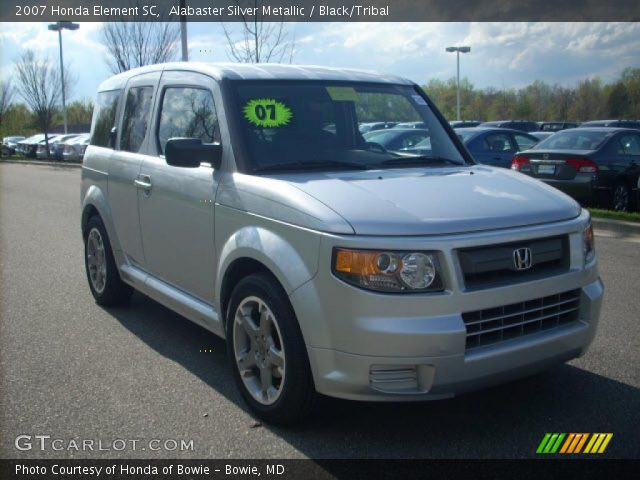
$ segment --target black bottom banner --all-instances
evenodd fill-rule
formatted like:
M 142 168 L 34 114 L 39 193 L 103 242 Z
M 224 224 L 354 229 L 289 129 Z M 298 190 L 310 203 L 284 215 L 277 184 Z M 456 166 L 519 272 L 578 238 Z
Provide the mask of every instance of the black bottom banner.
M 0 463 L 0 480 L 20 479 L 25 480 L 43 479 L 74 480 L 102 479 L 106 480 L 135 479 L 148 480 L 250 479 L 254 478 L 283 480 L 296 479 L 308 480 L 342 478 L 365 479 L 446 479 L 463 478 L 486 479 L 563 478 L 568 479 L 609 478 L 635 478 L 640 468 L 640 460 L 190 460 L 150 460 L 64 459 L 28 460 L 2 459 Z

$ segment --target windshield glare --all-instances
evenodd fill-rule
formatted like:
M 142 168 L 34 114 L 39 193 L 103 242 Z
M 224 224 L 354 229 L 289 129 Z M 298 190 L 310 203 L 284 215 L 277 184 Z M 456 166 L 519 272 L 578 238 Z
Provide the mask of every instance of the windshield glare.
M 536 144 L 531 148 L 535 150 L 546 149 L 575 150 L 595 150 L 600 146 L 609 134 L 608 132 L 598 131 L 590 131 L 587 129 L 572 129 L 558 132 Z
M 463 165 L 465 161 L 423 98 L 410 86 L 387 84 L 303 81 L 258 81 L 254 82 L 237 82 L 234 86 L 236 107 L 242 114 L 238 125 L 243 142 L 247 147 L 243 169 L 255 172 L 274 170 L 335 169 L 339 168 L 368 169 L 411 167 L 421 166 L 417 160 L 424 159 L 424 166 L 441 165 L 429 163 L 429 159 L 448 159 L 450 163 Z M 361 133 L 362 124 L 387 123 L 410 124 L 412 128 L 391 128 Z M 404 164 L 402 158 L 410 160 Z

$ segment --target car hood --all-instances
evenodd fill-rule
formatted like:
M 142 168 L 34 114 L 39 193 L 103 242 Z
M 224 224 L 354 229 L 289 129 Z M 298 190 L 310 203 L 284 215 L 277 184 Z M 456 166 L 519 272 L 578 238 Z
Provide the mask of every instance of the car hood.
M 525 175 L 509 170 L 478 165 L 466 167 L 379 170 L 375 171 L 287 174 L 274 176 L 314 198 L 345 219 L 358 235 L 423 235 L 448 234 L 505 228 L 554 222 L 576 218 L 582 209 L 574 200 L 556 189 Z

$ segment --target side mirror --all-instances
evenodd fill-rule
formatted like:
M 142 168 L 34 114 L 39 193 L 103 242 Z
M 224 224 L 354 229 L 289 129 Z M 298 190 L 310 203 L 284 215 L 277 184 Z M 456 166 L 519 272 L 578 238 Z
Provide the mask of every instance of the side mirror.
M 165 159 L 168 165 L 187 168 L 198 168 L 202 162 L 208 162 L 216 169 L 220 168 L 222 156 L 222 146 L 219 144 L 203 144 L 201 139 L 187 138 L 170 138 L 165 145 Z

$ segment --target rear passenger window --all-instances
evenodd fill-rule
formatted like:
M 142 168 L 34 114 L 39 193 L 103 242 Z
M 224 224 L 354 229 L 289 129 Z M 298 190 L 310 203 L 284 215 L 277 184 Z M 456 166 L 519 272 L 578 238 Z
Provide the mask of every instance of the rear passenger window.
M 626 155 L 640 155 L 640 136 L 634 135 L 625 135 L 620 138 L 619 145 L 619 153 Z
M 117 105 L 121 90 L 98 92 L 92 119 L 91 134 L 91 144 L 98 146 L 110 148 L 114 147 L 110 140 L 111 135 L 111 131 L 115 125 L 115 120 Z
M 153 87 L 148 86 L 130 88 L 128 92 L 125 105 L 122 131 L 120 143 L 120 149 L 122 150 L 136 153 L 139 152 L 147 130 L 153 93 Z
M 161 153 L 164 153 L 165 146 L 168 140 L 175 137 L 201 139 L 203 143 L 216 143 L 220 141 L 218 122 L 213 97 L 209 90 L 199 88 L 183 87 L 170 87 L 165 90 L 162 101 L 158 131 L 158 140 Z
M 526 150 L 533 146 L 537 141 L 532 139 L 529 137 L 523 135 L 515 134 L 514 133 L 514 137 L 519 150 L 521 151 Z
M 509 137 L 505 134 L 492 134 L 486 136 L 483 142 L 483 148 L 488 151 L 495 152 L 499 152 L 512 151 L 512 149 Z

